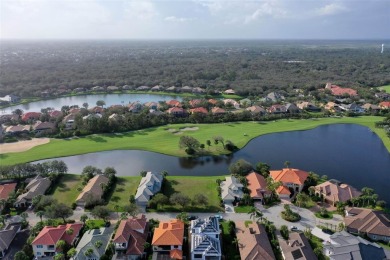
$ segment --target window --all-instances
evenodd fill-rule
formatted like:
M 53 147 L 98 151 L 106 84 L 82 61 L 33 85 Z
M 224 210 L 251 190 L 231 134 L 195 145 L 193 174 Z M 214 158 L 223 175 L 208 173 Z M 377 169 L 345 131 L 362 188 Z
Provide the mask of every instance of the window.
M 202 254 L 194 254 L 194 258 L 202 258 Z
M 41 252 L 37 252 L 37 256 L 40 256 L 41 254 Z
M 217 238 L 220 236 L 217 234 L 216 237 Z
M 43 245 L 38 245 L 35 247 L 39 248 L 43 248 Z
M 174 248 L 178 248 L 178 246 L 176 245 L 174 245 Z

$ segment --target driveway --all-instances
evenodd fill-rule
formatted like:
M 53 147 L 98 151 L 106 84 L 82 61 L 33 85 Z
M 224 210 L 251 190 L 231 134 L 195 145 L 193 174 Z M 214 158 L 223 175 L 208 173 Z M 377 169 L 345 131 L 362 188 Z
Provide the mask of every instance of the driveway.
M 25 245 L 27 240 L 29 236 L 29 230 L 24 230 L 18 233 L 17 233 L 14 239 L 11 244 L 8 252 L 3 259 L 4 260 L 12 260 L 14 259 L 14 255 L 19 251 L 22 250 L 23 246 Z
M 232 203 L 225 203 L 225 212 L 228 213 L 233 213 L 235 212 L 234 207 Z

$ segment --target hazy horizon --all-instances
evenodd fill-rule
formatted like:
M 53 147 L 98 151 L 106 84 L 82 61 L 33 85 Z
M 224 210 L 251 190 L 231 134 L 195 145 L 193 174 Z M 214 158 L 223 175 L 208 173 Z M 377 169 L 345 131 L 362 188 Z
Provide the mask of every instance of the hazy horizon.
M 353 1 L 349 0 L 321 0 L 317 1 L 303 0 L 259 0 L 243 1 L 229 0 L 184 0 L 180 1 L 162 0 L 116 0 L 112 1 L 102 0 L 2 0 L 0 8 L 1 40 L 377 40 L 390 39 L 390 1 L 382 0 Z

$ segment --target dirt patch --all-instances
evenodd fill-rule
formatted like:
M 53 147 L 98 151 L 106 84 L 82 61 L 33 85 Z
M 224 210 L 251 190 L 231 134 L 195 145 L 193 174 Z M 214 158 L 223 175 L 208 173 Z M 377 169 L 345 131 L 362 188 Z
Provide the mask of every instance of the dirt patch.
M 184 131 L 195 131 L 199 129 L 199 127 L 184 127 L 186 128 L 182 128 L 179 130 Z
M 26 151 L 36 146 L 46 144 L 50 142 L 50 138 L 35 138 L 31 140 L 29 140 L 21 141 L 13 143 L 8 143 L 0 144 L 0 154 L 9 153 L 13 153 Z

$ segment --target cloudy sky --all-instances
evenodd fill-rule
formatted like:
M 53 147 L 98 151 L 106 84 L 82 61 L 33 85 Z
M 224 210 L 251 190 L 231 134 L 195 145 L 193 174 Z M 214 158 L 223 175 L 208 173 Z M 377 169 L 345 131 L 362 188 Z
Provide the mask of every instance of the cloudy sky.
M 254 0 L 250 1 L 242 0 L 179 0 L 175 1 L 167 0 L 0 0 L 0 35 L 2 39 L 222 39 L 347 39 L 390 39 L 390 0 Z

